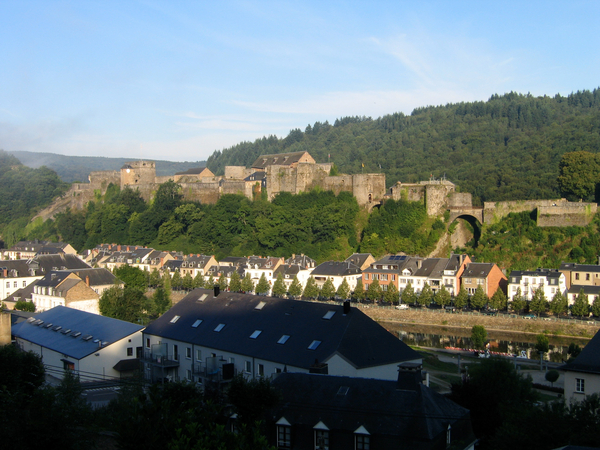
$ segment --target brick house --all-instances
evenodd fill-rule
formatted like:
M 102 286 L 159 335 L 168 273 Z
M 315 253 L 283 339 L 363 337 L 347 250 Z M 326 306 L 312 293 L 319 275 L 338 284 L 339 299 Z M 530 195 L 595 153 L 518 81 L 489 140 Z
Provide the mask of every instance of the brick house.
M 486 295 L 487 295 L 490 299 L 499 288 L 506 290 L 507 278 L 498 266 L 494 263 L 476 263 L 472 262 L 467 264 L 461 278 L 461 286 L 471 295 L 475 293 L 477 287 L 481 285 Z

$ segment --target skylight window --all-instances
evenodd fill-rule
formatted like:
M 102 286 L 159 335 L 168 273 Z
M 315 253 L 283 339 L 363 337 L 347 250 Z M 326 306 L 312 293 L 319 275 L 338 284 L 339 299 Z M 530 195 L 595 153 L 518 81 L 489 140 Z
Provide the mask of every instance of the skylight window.
M 225 326 L 225 324 L 221 324 L 223 323 L 219 324 L 214 330 L 216 332 L 220 332 Z
M 82 337 L 82 340 L 87 341 L 91 340 L 93 336 L 91 335 L 86 335 Z
M 203 321 L 202 319 L 197 319 L 193 324 L 192 326 L 193 328 L 197 328 Z
M 329 320 L 334 316 L 335 312 L 336 311 L 329 310 L 323 317 L 324 318 L 322 319 Z
M 70 333 L 73 330 L 69 329 L 64 329 L 60 332 L 66 335 Z
M 251 339 L 255 339 L 261 334 L 262 330 L 255 330 L 250 336 Z
M 72 333 L 72 337 L 74 337 L 74 338 L 78 337 L 83 333 L 76 331 Z
M 337 395 L 347 395 L 348 391 L 349 391 L 349 387 L 347 386 L 340 386 L 339 391 L 338 389 Z
M 316 350 L 319 345 L 320 345 L 321 341 L 317 340 L 313 340 L 311 344 L 308 347 L 308 349 L 312 350 Z
M 202 302 L 207 298 L 207 294 L 203 294 L 198 300 L 198 301 Z
M 255 308 L 257 310 L 262 310 L 263 308 L 266 304 L 266 302 L 265 301 L 261 301 Z
M 175 323 L 179 320 L 180 316 L 178 315 L 174 316 L 171 320 L 170 323 Z
M 276 342 L 279 344 L 285 344 L 290 337 L 289 335 L 284 335 Z

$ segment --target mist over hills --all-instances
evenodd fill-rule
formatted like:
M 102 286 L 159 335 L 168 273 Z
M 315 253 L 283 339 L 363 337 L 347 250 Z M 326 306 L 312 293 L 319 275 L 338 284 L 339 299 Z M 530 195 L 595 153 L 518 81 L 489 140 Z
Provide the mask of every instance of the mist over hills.
M 116 158 L 102 157 L 70 156 L 51 153 L 46 153 L 22 151 L 9 151 L 9 153 L 16 157 L 23 165 L 34 169 L 45 166 L 55 171 L 62 181 L 70 183 L 75 181 L 84 182 L 88 182 L 88 176 L 91 171 L 119 170 L 127 162 L 135 160 L 135 158 Z M 174 162 L 163 160 L 152 160 L 156 162 L 156 171 L 157 175 L 162 176 L 172 175 L 177 172 L 185 171 L 191 168 L 205 167 L 205 161 L 187 162 Z

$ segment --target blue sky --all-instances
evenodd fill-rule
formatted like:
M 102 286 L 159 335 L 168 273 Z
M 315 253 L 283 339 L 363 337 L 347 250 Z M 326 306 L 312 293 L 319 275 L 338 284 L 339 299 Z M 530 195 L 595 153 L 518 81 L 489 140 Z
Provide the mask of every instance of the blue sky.
M 600 33 L 598 29 L 600 2 L 596 1 L 307 1 L 68 1 L 0 0 L 0 148 L 9 151 L 22 150 L 77 155 L 196 161 L 205 159 L 214 151 L 272 134 L 283 137 L 292 129 L 345 116 L 381 116 L 397 112 L 410 113 L 415 107 L 487 99 L 494 93 L 517 92 L 551 96 L 600 87 Z

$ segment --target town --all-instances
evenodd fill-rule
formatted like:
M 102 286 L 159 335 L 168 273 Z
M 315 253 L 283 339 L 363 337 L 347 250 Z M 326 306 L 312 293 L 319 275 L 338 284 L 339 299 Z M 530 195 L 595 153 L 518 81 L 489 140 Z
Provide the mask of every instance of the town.
M 441 442 L 457 444 L 459 448 L 474 448 L 476 440 L 466 419 L 468 412 L 429 388 L 429 375 L 423 368 L 423 357 L 365 314 L 366 308 L 441 308 L 453 313 L 467 309 L 493 315 L 506 310 L 525 318 L 541 316 L 600 316 L 600 265 L 563 263 L 560 268 L 505 272 L 495 264 L 474 262 L 466 254 L 453 254 L 444 259 L 392 254 L 376 260 L 371 254 L 353 254 L 343 261 L 327 261 L 320 264 L 306 255 L 292 255 L 288 258 L 255 256 L 216 258 L 211 255 L 177 253 L 130 245 L 104 244 L 78 255 L 70 244 L 41 241 L 22 241 L 3 252 L 0 292 L 5 310 L 17 315 L 2 314 L 5 344 L 12 338 L 19 348 L 41 356 L 48 379 L 58 384 L 67 371 L 95 389 L 107 383 L 107 390 L 115 393 L 112 383 L 141 377 L 147 385 L 184 381 L 206 389 L 227 386 L 240 375 L 248 380 L 269 379 L 294 406 L 272 406 L 265 430 L 272 446 L 292 449 L 292 435 L 300 447 L 313 439 L 330 441 L 361 443 L 367 449 L 372 439 L 379 448 L 397 447 L 398 442 L 426 441 L 425 448 L 441 448 Z M 142 285 L 168 287 L 183 294 L 149 319 L 121 317 L 106 306 L 110 292 L 127 287 L 117 274 L 131 272 L 143 275 Z M 560 367 L 564 377 L 564 398 L 571 403 L 599 392 L 600 367 L 594 354 L 600 338 L 596 336 L 573 361 Z M 422 418 L 434 422 L 436 432 L 422 435 L 380 425 L 383 416 L 403 414 L 401 406 L 412 394 L 429 389 L 418 409 Z M 344 389 L 344 400 L 360 411 L 362 389 L 376 389 L 382 409 L 345 427 L 334 424 L 342 412 L 339 391 Z M 314 377 L 328 377 L 315 386 Z M 330 417 L 320 411 L 325 408 L 334 411 Z M 308 407 L 315 417 L 300 413 Z M 108 401 L 94 400 L 88 399 L 97 406 Z

